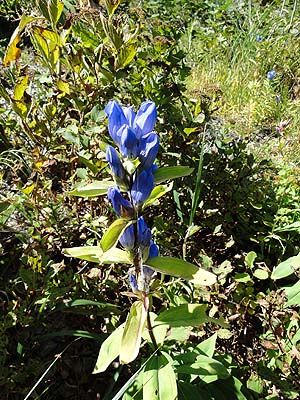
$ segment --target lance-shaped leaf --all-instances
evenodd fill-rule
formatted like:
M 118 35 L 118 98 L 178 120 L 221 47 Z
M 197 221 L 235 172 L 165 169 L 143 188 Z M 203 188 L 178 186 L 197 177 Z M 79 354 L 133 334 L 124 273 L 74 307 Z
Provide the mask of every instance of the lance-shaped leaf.
M 126 364 L 132 362 L 138 355 L 141 342 L 142 333 L 146 319 L 147 313 L 142 302 L 138 301 L 133 303 L 131 307 L 130 312 L 125 323 L 125 327 L 121 341 L 120 360 L 121 364 Z
M 179 259 L 171 257 L 153 257 L 147 260 L 147 265 L 159 272 L 173 276 L 180 277 L 187 279 L 196 284 L 208 286 L 213 285 L 216 281 L 216 276 L 212 273 L 204 269 L 198 267 L 186 261 Z
M 283 262 L 278 265 L 273 271 L 271 275 L 271 278 L 275 280 L 275 279 L 279 279 L 284 278 L 293 274 L 300 266 L 300 254 L 297 255 L 289 258 Z
M 164 167 L 157 169 L 159 170 L 154 171 L 154 180 L 155 184 L 159 184 L 167 180 L 171 180 L 177 178 L 189 175 L 194 171 L 194 168 L 192 168 L 185 166 L 172 166 L 168 167 Z
M 211 318 L 206 314 L 207 306 L 206 304 L 182 304 L 184 305 L 177 306 L 163 312 L 156 318 L 155 323 L 156 325 L 160 323 L 162 324 L 166 324 L 173 328 L 182 327 L 195 327 L 200 325 L 206 323 L 210 322 L 227 328 L 228 325 L 221 316 L 219 319 Z
M 284 305 L 284 307 L 288 307 L 294 305 L 300 306 L 300 280 L 293 285 L 293 286 L 288 287 L 284 287 L 285 292 L 287 297 L 287 301 Z
M 103 264 L 121 263 L 124 264 L 132 264 L 132 259 L 127 251 L 122 250 L 117 248 L 112 248 L 105 252 L 98 246 L 82 246 L 80 247 L 67 248 L 63 249 L 63 253 L 68 256 L 92 262 Z
M 116 244 L 119 238 L 127 227 L 135 222 L 135 220 L 131 220 L 130 218 L 119 218 L 110 225 L 110 226 L 103 236 L 100 243 L 101 247 L 104 252 L 108 251 L 111 248 Z
M 220 362 L 210 357 L 203 355 L 198 355 L 196 359 L 193 363 L 189 363 L 185 364 L 183 363 L 176 368 L 176 371 L 180 373 L 192 375 L 209 376 L 215 375 L 218 379 L 225 379 L 229 377 L 229 374 L 225 366 Z
M 98 181 L 79 187 L 74 189 L 67 194 L 77 196 L 84 197 L 95 197 L 107 194 L 108 188 L 115 185 L 116 184 L 112 181 L 109 180 L 105 181 Z
M 185 327 L 190 326 L 195 327 L 210 321 L 210 317 L 206 314 L 207 306 L 206 304 L 184 304 L 179 306 L 171 308 L 161 313 L 155 320 L 156 324 L 160 323 L 169 325 L 171 327 Z
M 149 197 L 144 203 L 143 208 L 144 208 L 152 204 L 161 197 L 173 188 L 173 183 L 172 183 L 168 185 L 161 185 L 155 186 L 151 193 Z
M 120 344 L 122 337 L 124 331 L 125 323 L 124 323 L 118 327 L 103 343 L 100 349 L 98 357 L 93 372 L 93 374 L 104 372 L 115 358 L 119 356 L 120 352 Z
M 172 366 L 167 357 L 163 354 L 152 357 L 148 362 L 145 367 L 143 375 L 143 400 L 177 400 L 177 390 L 176 377 Z

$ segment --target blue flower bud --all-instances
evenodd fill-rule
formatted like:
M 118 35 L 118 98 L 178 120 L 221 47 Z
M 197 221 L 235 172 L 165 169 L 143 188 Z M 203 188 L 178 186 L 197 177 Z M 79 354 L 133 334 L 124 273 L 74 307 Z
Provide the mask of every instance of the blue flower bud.
M 124 157 L 136 158 L 137 154 L 137 140 L 135 134 L 132 129 L 127 126 L 123 126 L 121 134 L 120 147 L 121 151 Z
M 120 215 L 123 214 L 123 209 L 127 213 L 132 213 L 132 206 L 130 202 L 128 200 L 124 199 L 120 191 L 118 186 L 113 186 L 108 189 L 108 193 L 107 194 L 108 198 L 111 202 L 114 209 L 118 216 L 122 216 Z
M 275 78 L 276 74 L 276 71 L 274 70 L 272 70 L 268 72 L 267 75 L 267 79 L 271 80 Z
M 118 134 L 118 132 L 123 125 L 127 125 L 128 123 L 127 118 L 126 118 L 122 109 L 116 101 L 110 101 L 105 108 L 105 111 L 108 117 L 108 128 L 110 135 L 115 142 L 119 145 L 120 143 L 120 138 Z
M 155 244 L 153 240 L 151 240 L 150 243 L 149 253 L 149 257 L 147 258 L 157 257 L 159 254 L 159 249 L 157 245 Z
M 130 225 L 130 226 L 126 228 L 124 232 L 119 239 L 120 242 L 123 247 L 127 250 L 131 250 L 134 248 L 135 242 L 134 225 Z
M 158 136 L 155 132 L 151 132 L 151 133 L 141 137 L 140 141 L 139 152 L 139 159 L 141 163 L 140 168 L 141 169 L 147 169 L 151 167 L 154 162 L 155 158 L 156 158 L 159 146 L 159 140 Z
M 154 179 L 152 171 L 152 167 L 147 170 L 143 170 L 141 173 L 137 174 L 134 180 L 131 190 L 131 197 L 133 202 L 135 206 L 139 206 L 148 199 L 153 189 L 154 185 Z
M 258 42 L 262 42 L 263 41 L 263 37 L 261 35 L 257 35 L 256 37 L 256 41 Z
M 112 146 L 108 145 L 106 149 L 106 158 L 109 163 L 110 166 L 114 175 L 122 181 L 125 177 L 125 171 L 118 154 L 116 150 Z
M 141 138 L 140 137 L 149 133 L 154 130 L 153 129 L 156 121 L 157 116 L 157 112 L 156 108 L 155 103 L 154 103 L 150 101 L 147 101 L 143 102 L 138 111 L 134 121 L 134 125 L 133 126 L 136 133 L 137 140 Z
M 138 220 L 137 230 L 138 234 L 138 242 L 140 246 L 144 247 L 148 247 L 150 246 L 151 236 L 151 231 L 147 225 L 143 217 L 139 217 Z
M 129 282 L 133 292 L 135 293 L 139 291 L 137 282 L 136 278 L 134 274 L 130 273 L 129 276 Z

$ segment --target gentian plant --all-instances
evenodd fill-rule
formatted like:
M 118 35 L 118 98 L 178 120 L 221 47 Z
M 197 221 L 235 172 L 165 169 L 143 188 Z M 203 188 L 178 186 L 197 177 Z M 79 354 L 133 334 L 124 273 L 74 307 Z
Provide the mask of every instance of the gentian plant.
M 102 344 L 94 373 L 104 372 L 112 361 L 118 356 L 121 364 L 131 363 L 139 354 L 142 338 L 149 342 L 152 353 L 142 369 L 149 379 L 149 370 L 145 365 L 155 361 L 157 368 L 165 367 L 171 385 L 160 393 L 161 397 L 151 397 L 152 391 L 156 389 L 148 384 L 143 390 L 145 399 L 175 399 L 177 395 L 176 373 L 169 355 L 164 352 L 163 344 L 169 327 L 188 326 L 197 326 L 202 323 L 216 321 L 206 315 L 207 304 L 185 304 L 163 311 L 159 316 L 151 311 L 152 299 L 159 282 L 156 278 L 159 273 L 183 278 L 196 285 L 207 286 L 216 283 L 215 275 L 208 271 L 181 259 L 159 255 L 159 250 L 152 238 L 151 231 L 144 217 L 144 211 L 169 190 L 171 185 L 161 185 L 165 181 L 190 174 L 193 169 L 183 166 L 157 168 L 155 161 L 159 147 L 159 137 L 154 130 L 157 114 L 156 105 L 150 101 L 143 102 L 136 114 L 132 107 L 122 107 L 115 101 L 110 101 L 105 109 L 108 119 L 108 130 L 114 145 L 107 145 L 106 157 L 113 180 L 100 181 L 72 190 L 71 194 L 79 196 L 98 196 L 106 193 L 117 218 L 104 234 L 98 246 L 89 246 L 65 249 L 65 254 L 102 264 L 124 264 L 124 272 L 128 277 L 128 286 L 130 290 L 127 295 L 134 299 L 125 323 L 121 324 Z

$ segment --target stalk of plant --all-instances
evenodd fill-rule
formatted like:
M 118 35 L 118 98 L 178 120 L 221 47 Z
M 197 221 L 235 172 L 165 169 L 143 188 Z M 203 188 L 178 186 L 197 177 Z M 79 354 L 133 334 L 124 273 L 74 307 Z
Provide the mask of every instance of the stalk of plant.
M 131 224 L 127 226 L 119 238 L 119 242 L 123 248 L 131 253 L 133 261 L 133 267 L 129 274 L 129 281 L 133 293 L 142 300 L 144 308 L 147 313 L 147 325 L 151 339 L 156 350 L 158 349 L 151 325 L 149 311 L 149 284 L 154 270 L 144 265 L 148 258 L 158 256 L 158 248 L 151 238 L 151 232 L 142 215 L 143 205 L 150 195 L 154 187 L 154 180 L 153 171 L 157 168 L 154 163 L 159 145 L 158 135 L 153 131 L 157 114 L 155 103 L 149 101 L 143 102 L 136 115 L 131 107 L 120 107 L 117 102 L 111 101 L 105 109 L 108 117 L 108 129 L 111 137 L 118 146 L 118 152 L 113 146 L 107 145 L 106 157 L 117 185 L 108 189 L 108 197 L 116 213 L 120 217 L 131 218 Z

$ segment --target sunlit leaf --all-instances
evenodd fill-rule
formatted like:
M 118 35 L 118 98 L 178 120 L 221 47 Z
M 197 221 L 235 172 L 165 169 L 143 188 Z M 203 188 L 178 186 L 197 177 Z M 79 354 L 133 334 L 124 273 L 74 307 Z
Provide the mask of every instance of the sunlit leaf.
M 212 335 L 207 339 L 203 341 L 198 345 L 196 347 L 197 350 L 209 357 L 213 357 L 215 351 L 217 336 L 218 338 L 218 333 L 216 333 Z
M 229 377 L 229 374 L 225 366 L 220 362 L 210 357 L 203 355 L 198 355 L 195 361 L 190 364 L 180 365 L 176 367 L 176 372 L 191 375 L 209 376 L 214 375 L 221 379 L 225 379 Z
M 151 359 L 147 362 L 143 375 L 143 400 L 177 400 L 177 390 L 176 377 L 172 365 L 164 354 L 156 355 Z
M 121 341 L 120 360 L 121 364 L 126 364 L 132 362 L 138 355 L 141 342 L 142 333 L 146 319 L 147 313 L 142 302 L 138 301 L 132 304 L 129 314 L 125 323 L 125 327 Z
M 157 169 L 159 170 L 154 171 L 154 180 L 156 184 L 159 184 L 167 180 L 171 180 L 177 178 L 189 175 L 194 171 L 194 168 L 192 168 L 185 166 L 173 166 L 169 167 L 164 167 Z
M 20 76 L 17 81 L 14 90 L 13 99 L 18 101 L 23 99 L 25 90 L 28 88 L 28 82 L 29 80 L 27 75 L 23 75 L 25 76 Z
M 129 218 L 119 218 L 113 222 L 103 236 L 100 243 L 101 247 L 103 251 L 104 252 L 108 251 L 110 248 L 114 246 L 125 229 L 127 227 L 133 223 L 135 222 Z
M 119 5 L 121 1 L 122 0 L 105 0 L 105 4 L 109 15 L 111 17 Z
M 103 343 L 100 349 L 98 357 L 93 372 L 93 374 L 104 372 L 113 361 L 119 356 L 120 352 L 120 345 L 122 337 L 124 331 L 125 323 L 117 328 Z
M 166 324 L 172 327 L 177 327 L 198 326 L 202 324 L 210 321 L 210 319 L 206 313 L 207 308 L 207 304 L 184 304 L 179 306 L 170 308 L 170 309 L 163 312 L 156 318 L 156 323 L 161 323 Z
M 124 264 L 132 264 L 132 260 L 128 252 L 117 248 L 111 248 L 105 252 L 98 246 L 83 246 L 79 247 L 67 248 L 63 249 L 63 253 L 68 256 L 72 257 L 77 258 L 91 262 L 103 264 L 121 263 Z
M 8 66 L 11 62 L 16 60 L 20 57 L 21 53 L 20 49 L 17 47 L 21 39 L 21 34 L 27 24 L 38 18 L 34 17 L 31 17 L 24 15 L 23 15 L 18 26 L 15 30 L 13 34 L 7 47 L 7 49 L 4 57 L 3 62 L 4 67 Z
M 181 277 L 187 279 L 196 284 L 207 286 L 213 285 L 216 281 L 216 276 L 212 273 L 196 266 L 186 261 L 179 259 L 171 257 L 159 257 L 153 257 L 147 260 L 147 265 L 159 272 L 173 276 Z
M 297 255 L 289 258 L 283 262 L 278 265 L 273 271 L 271 275 L 271 278 L 275 280 L 278 279 L 284 278 L 291 275 L 296 271 L 297 271 L 300 266 L 300 254 Z
M 173 184 L 172 183 L 168 185 L 161 185 L 155 186 L 151 193 L 149 197 L 145 202 L 144 204 L 144 208 L 152 204 L 161 197 L 172 189 Z
M 288 287 L 284 287 L 285 292 L 287 297 L 287 301 L 284 305 L 284 307 L 288 307 L 294 305 L 300 306 L 300 280 L 293 285 L 293 286 Z
M 71 195 L 83 197 L 95 197 L 107 194 L 108 188 L 115 185 L 116 184 L 112 181 L 109 180 L 105 181 L 99 181 L 95 182 L 79 187 L 76 188 L 70 191 L 68 194 Z
M 123 47 L 119 49 L 116 62 L 116 69 L 120 69 L 124 68 L 132 61 L 136 54 L 136 46 L 132 44 Z

